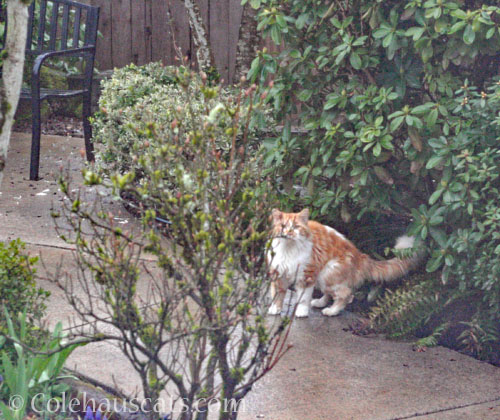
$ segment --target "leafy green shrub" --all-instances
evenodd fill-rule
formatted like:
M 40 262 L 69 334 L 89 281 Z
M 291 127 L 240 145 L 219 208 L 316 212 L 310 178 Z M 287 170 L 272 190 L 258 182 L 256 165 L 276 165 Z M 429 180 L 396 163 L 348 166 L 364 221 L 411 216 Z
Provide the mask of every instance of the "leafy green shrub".
M 165 67 L 158 63 L 152 63 L 141 67 L 130 65 L 115 71 L 112 78 L 104 82 L 99 104 L 101 110 L 94 116 L 93 125 L 95 136 L 95 142 L 103 144 L 96 156 L 104 173 L 122 173 L 133 170 L 138 178 L 142 177 L 140 157 L 156 149 L 166 142 L 172 142 L 172 132 L 178 130 L 175 126 L 181 120 L 185 130 L 192 130 L 203 125 L 207 118 L 214 119 L 221 109 L 237 102 L 237 95 L 228 88 L 206 86 L 199 76 L 187 77 L 186 69 L 174 67 Z M 248 131 L 248 147 L 255 148 L 257 141 L 263 134 L 263 127 L 270 124 L 270 111 L 264 108 L 253 112 Z M 231 145 L 231 135 L 225 132 L 232 129 L 231 117 L 227 115 L 223 118 L 218 118 L 218 124 L 213 135 L 219 149 L 226 153 Z M 204 115 L 206 104 L 203 97 L 207 93 L 221 104 L 211 117 Z M 243 130 L 249 108 L 242 105 L 238 136 Z M 189 104 L 186 103 L 185 88 L 190 98 Z M 188 80 L 189 86 L 181 86 L 184 80 Z M 155 133 L 154 137 L 149 135 L 152 129 Z
M 275 201 L 270 193 L 270 181 L 262 175 L 262 153 L 251 149 L 253 113 L 265 108 L 264 99 L 254 88 L 241 89 L 232 101 L 227 100 L 224 92 L 188 69 L 176 71 L 176 98 L 164 98 L 168 103 L 157 105 L 163 114 L 145 127 L 142 119 L 124 119 L 124 140 L 117 137 L 112 141 L 121 142 L 139 136 L 145 148 L 136 150 L 133 143 L 128 144 L 138 156 L 129 162 L 123 159 L 108 178 L 90 169 L 83 172 L 87 185 L 109 186 L 109 194 L 117 199 L 125 193 L 135 196 L 148 209 L 141 214 L 142 229 L 128 229 L 127 225 L 117 226 L 108 207 L 104 207 L 100 194 L 94 203 L 84 203 L 79 199 L 85 195 L 73 189 L 67 177 L 60 178 L 61 191 L 70 199 L 64 200 L 62 216 L 74 229 L 74 236 L 66 239 L 75 245 L 82 287 L 93 292 L 80 299 L 74 299 L 71 283 L 59 281 L 70 303 L 81 318 L 81 325 L 95 324 L 95 339 L 106 338 L 117 342 L 140 376 L 146 403 L 154 406 L 161 392 L 168 387 L 172 399 L 182 401 L 186 408 L 178 417 L 187 420 L 204 417 L 195 415 L 193 408 L 198 406 L 204 409 L 211 398 L 224 398 L 238 404 L 258 380 L 272 368 L 287 349 L 285 343 L 290 319 L 278 317 L 272 320 L 265 317 L 269 306 L 266 296 L 270 282 L 266 261 L 266 246 L 269 236 L 269 214 Z M 159 213 L 170 220 L 168 244 L 155 228 L 154 220 Z M 222 403 L 218 419 L 236 419 L 237 405 L 227 410 Z M 145 301 L 137 291 L 141 273 L 149 290 Z M 157 90 L 165 88 L 144 82 L 136 87 Z M 125 91 L 120 100 L 144 102 L 148 98 L 127 98 Z M 143 258 L 146 251 L 155 257 L 145 266 Z M 134 69 L 131 77 L 142 77 L 140 69 Z M 104 312 L 108 315 L 105 322 L 96 322 Z M 197 82 L 201 96 L 192 93 Z M 161 125 L 161 118 L 168 118 L 172 122 Z M 141 176 L 141 183 L 134 182 L 137 173 Z M 88 336 L 88 328 L 82 328 L 81 333 Z M 129 164 L 129 171 L 122 173 Z
M 284 128 L 279 138 L 270 144 L 266 162 L 271 172 L 283 177 L 287 194 L 282 197 L 283 206 L 292 207 L 311 206 L 315 217 L 338 225 L 340 220 L 348 224 L 352 214 L 362 217 L 366 212 L 378 224 L 382 215 L 403 220 L 411 232 L 427 244 L 430 254 L 426 267 L 429 272 L 440 270 L 442 274 L 423 288 L 429 297 L 444 285 L 456 293 L 456 298 L 472 293 L 470 322 L 496 325 L 489 339 L 498 340 L 500 320 L 500 244 L 498 211 L 500 121 L 498 117 L 500 90 L 497 76 L 500 63 L 500 9 L 495 1 L 444 0 L 376 1 L 259 0 L 251 3 L 260 8 L 259 27 L 277 43 L 284 45 L 279 53 L 261 52 L 251 65 L 250 78 L 265 83 L 271 74 L 275 82 L 269 94 Z M 293 183 L 304 187 L 293 190 Z M 302 131 L 291 130 L 298 125 Z M 445 310 L 441 300 L 439 308 Z
M 5 307 L 15 320 L 17 320 L 17 314 L 26 311 L 28 325 L 32 332 L 31 341 L 33 345 L 37 337 L 35 323 L 43 317 L 46 307 L 45 302 L 50 293 L 37 286 L 34 277 L 35 269 L 34 267 L 38 259 L 37 257 L 30 257 L 24 253 L 25 248 L 25 244 L 18 239 L 5 244 L 0 241 L 0 305 Z M 0 311 L 0 334 L 6 334 L 7 330 L 7 321 L 2 307 Z

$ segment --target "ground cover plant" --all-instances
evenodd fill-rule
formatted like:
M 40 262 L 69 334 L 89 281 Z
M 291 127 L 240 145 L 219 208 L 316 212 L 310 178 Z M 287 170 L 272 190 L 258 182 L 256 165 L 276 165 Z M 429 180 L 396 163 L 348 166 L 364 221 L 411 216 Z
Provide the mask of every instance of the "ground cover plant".
M 309 205 L 314 217 L 353 232 L 353 222 L 381 231 L 390 231 L 394 223 L 405 227 L 428 247 L 427 274 L 394 294 L 387 294 L 371 313 L 372 326 L 398 336 L 425 330 L 431 344 L 453 329 L 457 345 L 480 357 L 495 360 L 499 355 L 500 295 L 500 252 L 498 190 L 500 121 L 498 117 L 500 90 L 498 74 L 500 66 L 500 9 L 495 1 L 448 0 L 376 1 L 257 0 L 250 3 L 259 10 L 259 28 L 279 46 L 278 54 L 263 50 L 253 62 L 250 74 L 252 81 L 267 84 L 270 77 L 274 82 L 268 96 L 285 128 L 278 139 L 269 142 L 266 162 L 269 172 L 282 179 L 281 207 L 298 209 Z
M 79 344 L 71 345 L 64 343 L 66 335 L 62 331 L 62 324 L 58 324 L 52 332 L 45 329 L 42 320 L 46 312 L 46 304 L 50 293 L 36 284 L 35 277 L 38 258 L 29 256 L 24 243 L 18 239 L 6 243 L 0 242 L 0 416 L 6 420 L 22 420 L 31 410 L 33 398 L 38 395 L 34 404 L 40 408 L 40 416 L 45 418 L 47 403 L 51 398 L 58 398 L 70 388 L 59 380 L 64 376 L 62 370 L 65 360 Z
M 138 184 L 147 182 L 141 157 L 147 155 L 170 138 L 172 130 L 178 130 L 176 125 L 183 120 L 183 130 L 197 130 L 200 125 L 204 123 L 202 117 L 206 110 L 205 95 L 212 96 L 216 95 L 220 105 L 210 118 L 217 119 L 217 125 L 213 127 L 215 146 L 223 159 L 228 160 L 232 146 L 233 115 L 219 111 L 222 106 L 235 106 L 238 94 L 231 87 L 209 86 L 210 82 L 201 80 L 198 75 L 189 76 L 189 86 L 181 86 L 179 82 L 184 70 L 174 67 L 166 67 L 158 63 L 151 63 L 145 66 L 130 65 L 116 71 L 111 79 L 104 82 L 100 103 L 100 110 L 93 118 L 94 138 L 96 144 L 103 144 L 97 150 L 98 173 L 106 177 L 118 173 L 134 172 L 134 182 Z M 240 104 L 236 135 L 238 140 L 246 130 L 246 153 L 251 154 L 260 147 L 260 139 L 266 135 L 265 130 L 272 125 L 270 108 L 264 106 L 250 109 L 247 105 Z M 171 188 L 175 189 L 177 184 L 174 168 L 162 171 L 163 182 Z M 190 153 L 197 153 L 187 148 L 183 153 L 187 162 L 191 159 Z M 134 202 L 144 201 L 139 196 L 132 197 Z M 253 115 L 250 121 L 246 118 L 249 112 Z M 186 95 L 189 95 L 190 103 L 186 104 Z M 148 204 L 153 206 L 153 200 L 149 200 Z M 153 128 L 155 135 L 150 135 Z M 155 194 L 154 190 L 149 193 Z
M 95 142 L 104 146 L 99 148 L 97 158 L 104 175 L 134 170 L 137 180 L 143 176 L 139 161 L 133 159 L 144 149 L 154 148 L 170 135 L 172 122 L 182 120 L 185 125 L 196 125 L 201 122 L 191 116 L 203 114 L 206 105 L 203 90 L 211 88 L 216 89 L 209 95 L 215 95 L 217 89 L 217 98 L 225 105 L 237 100 L 238 93 L 234 88 L 218 86 L 205 86 L 212 83 L 203 80 L 197 75 L 189 78 L 189 86 L 184 87 L 179 84 L 183 69 L 154 62 L 143 66 L 130 65 L 115 71 L 112 78 L 103 82 L 98 111 L 93 117 L 93 126 L 95 133 Z M 249 122 L 247 146 L 255 149 L 266 128 L 272 124 L 269 108 L 262 107 L 258 109 L 252 109 L 252 118 Z M 217 123 L 215 139 L 218 149 L 226 151 L 231 147 L 231 138 L 225 131 L 230 130 L 233 122 L 230 115 L 221 114 Z M 242 105 L 238 124 L 241 135 L 249 108 Z M 148 136 L 148 127 L 154 122 L 155 136 Z M 190 96 L 190 104 L 185 103 L 184 88 Z M 196 129 L 190 126 L 185 129 Z
M 33 341 L 29 338 L 30 332 L 26 310 L 12 318 L 4 306 L 3 311 L 7 331 L 0 336 L 0 416 L 5 420 L 24 420 L 28 414 L 32 416 L 35 409 L 39 418 L 55 418 L 58 414 L 61 419 L 65 416 L 50 410 L 54 407 L 53 403 L 58 402 L 60 407 L 64 405 L 64 400 L 60 397 L 69 390 L 69 386 L 60 380 L 68 376 L 62 373 L 64 363 L 75 348 L 86 343 L 75 343 L 69 344 L 65 342 L 66 333 L 62 332 L 62 323 L 58 323 L 52 332 L 46 336 L 45 342 L 37 346 L 36 350 L 30 349 L 28 344 Z M 12 357 L 11 347 L 15 349 L 15 357 Z
M 60 186 L 67 199 L 60 217 L 71 226 L 75 234 L 65 240 L 74 244 L 79 269 L 77 278 L 55 279 L 65 291 L 69 302 L 83 322 L 93 326 L 77 332 L 86 340 L 110 340 L 118 345 L 141 377 L 143 392 L 151 418 L 158 418 L 157 402 L 164 391 L 175 402 L 173 419 L 206 419 L 210 399 L 220 399 L 219 419 L 235 419 L 242 399 L 257 381 L 271 369 L 288 349 L 285 343 L 289 318 L 266 320 L 268 305 L 266 297 L 270 282 L 265 256 L 268 239 L 269 215 L 274 202 L 268 180 L 262 173 L 262 154 L 253 145 L 259 119 L 265 109 L 263 96 L 253 87 L 239 89 L 235 95 L 228 95 L 222 87 L 211 85 L 204 74 L 199 75 L 184 67 L 175 69 L 151 65 L 143 68 L 133 67 L 118 72 L 106 87 L 95 122 L 96 136 L 103 143 L 97 167 L 84 170 L 85 184 L 96 187 L 96 195 L 90 200 L 73 188 L 69 177 L 61 176 Z M 139 214 L 143 226 L 138 232 L 118 223 L 116 217 L 102 201 L 101 196 L 109 196 L 118 201 L 131 196 L 142 209 Z M 168 223 L 168 239 L 156 229 L 158 218 Z M 75 296 L 74 283 L 79 282 L 87 294 Z
M 0 242 L 0 336 L 8 334 L 8 324 L 4 309 L 13 315 L 13 323 L 16 329 L 20 327 L 17 314 L 26 312 L 26 327 L 28 340 L 27 344 L 34 347 L 38 347 L 44 336 L 44 332 L 40 327 L 40 323 L 45 313 L 47 299 L 51 293 L 37 286 L 35 281 L 36 265 L 39 258 L 29 256 L 25 250 L 25 244 L 18 239 L 7 243 Z M 4 344 L 4 350 L 9 352 L 12 358 L 16 356 L 12 343 Z

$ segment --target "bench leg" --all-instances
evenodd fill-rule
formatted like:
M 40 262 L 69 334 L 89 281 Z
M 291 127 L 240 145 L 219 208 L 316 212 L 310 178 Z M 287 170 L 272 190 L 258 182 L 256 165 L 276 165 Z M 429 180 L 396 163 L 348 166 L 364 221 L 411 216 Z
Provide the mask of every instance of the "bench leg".
M 40 149 L 41 127 L 41 122 L 40 101 L 33 99 L 32 102 L 32 139 L 31 150 L 30 173 L 30 177 L 29 179 L 34 181 L 39 179 L 39 169 Z
M 91 116 L 91 97 L 90 93 L 88 94 L 84 94 L 83 99 L 82 114 L 83 112 L 83 124 L 85 144 L 86 155 L 88 162 L 94 162 L 94 157 L 92 139 L 92 132 L 91 125 L 89 121 L 89 117 Z

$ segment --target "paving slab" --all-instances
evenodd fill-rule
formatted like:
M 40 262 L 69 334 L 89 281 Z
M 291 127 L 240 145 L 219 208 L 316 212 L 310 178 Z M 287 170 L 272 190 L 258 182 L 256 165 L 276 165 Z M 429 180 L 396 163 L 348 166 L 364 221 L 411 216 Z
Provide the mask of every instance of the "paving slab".
M 78 173 L 82 159 L 78 150 L 83 146 L 83 139 L 58 136 L 42 136 L 41 145 L 40 174 L 41 181 L 29 181 L 29 170 L 31 139 L 31 135 L 22 133 L 13 133 L 3 182 L 0 188 L 0 240 L 9 240 L 19 237 L 29 243 L 35 243 L 56 246 L 66 246 L 54 233 L 54 223 L 50 215 L 54 203 L 62 199 L 58 194 L 58 188 L 56 180 L 59 169 L 66 164 L 71 164 L 73 172 Z
M 347 313 L 335 318 L 326 318 L 315 310 L 309 319 L 297 320 L 293 326 L 290 338 L 295 347 L 271 373 L 256 385 L 246 402 L 251 411 L 242 415 L 241 419 L 250 420 L 255 412 L 265 419 L 279 420 L 292 419 L 324 419 L 383 420 L 415 417 L 420 413 L 431 413 L 429 419 L 451 419 L 449 411 L 456 407 L 488 401 L 500 400 L 500 369 L 443 347 L 436 347 L 423 352 L 414 352 L 412 344 L 386 340 L 380 337 L 361 337 L 353 335 L 348 329 L 353 317 Z M 493 405 L 476 406 L 478 418 L 497 420 L 500 418 L 489 408 Z
M 410 343 L 389 341 L 379 337 L 361 337 L 353 335 L 348 328 L 355 316 L 348 313 L 335 318 L 324 318 L 319 311 L 314 311 L 311 318 L 296 320 L 291 331 L 290 340 L 294 347 L 269 375 L 256 385 L 244 402 L 240 419 L 247 420 L 258 418 L 275 420 L 296 419 L 316 420 L 325 419 L 382 420 L 412 418 L 437 419 L 483 419 L 500 420 L 500 369 L 445 348 L 439 347 L 416 353 Z M 96 380 L 117 387 L 127 395 L 141 394 L 139 378 L 120 349 L 109 343 L 95 343 L 76 350 L 69 360 L 68 366 Z M 72 310 L 59 289 L 45 279 L 41 272 L 40 285 L 52 291 L 50 300 L 48 318 L 51 322 L 72 316 Z M 71 266 L 71 252 L 62 249 L 30 247 L 30 252 L 40 251 L 47 266 L 54 266 L 63 256 L 67 271 Z
M 422 420 L 431 420 L 435 419 L 444 420 L 496 420 L 500 419 L 500 401 L 495 401 L 479 404 L 474 404 L 460 408 L 452 409 L 426 415 L 421 415 L 415 419 Z
M 59 209 L 64 198 L 60 192 L 57 180 L 62 170 L 68 170 L 72 179 L 72 188 L 79 188 L 82 184 L 81 170 L 85 162 L 82 156 L 83 139 L 60 136 L 41 136 L 40 181 L 29 181 L 29 172 L 31 135 L 24 133 L 13 133 L 3 182 L 0 188 L 0 240 L 4 241 L 19 238 L 30 244 L 67 248 L 68 246 L 54 231 L 55 224 L 51 214 Z M 125 226 L 133 220 L 120 204 L 114 203 L 111 199 L 103 198 L 116 216 L 117 220 Z M 90 201 L 96 193 L 96 189 L 85 189 Z M 64 222 L 59 218 L 59 224 Z
M 43 245 L 31 245 L 26 246 L 26 252 L 33 256 L 39 256 L 39 261 L 36 266 L 37 284 L 51 293 L 47 315 L 43 320 L 48 327 L 54 327 L 57 322 L 61 321 L 64 328 L 68 329 L 83 325 L 82 321 L 76 316 L 76 312 L 69 303 L 64 291 L 56 282 L 60 281 L 62 285 L 71 284 L 71 292 L 83 302 L 89 302 L 89 297 L 85 287 L 89 287 L 93 295 L 96 291 L 90 286 L 84 285 L 79 274 L 73 250 Z M 152 286 L 151 276 L 142 276 L 136 287 L 139 306 L 151 304 Z M 153 273 L 157 272 L 154 262 L 146 259 L 139 264 L 146 266 L 149 272 Z M 107 313 L 101 306 L 96 304 L 96 313 L 105 317 Z
M 347 312 L 336 318 L 325 318 L 316 310 L 310 318 L 297 320 L 292 327 L 290 338 L 293 347 L 270 374 L 257 383 L 244 402 L 239 419 L 298 420 L 380 420 L 403 419 L 448 420 L 500 420 L 500 369 L 445 348 L 438 347 L 415 353 L 410 343 L 385 340 L 381 337 L 361 337 L 353 335 L 348 328 L 354 317 Z M 57 186 L 54 181 L 58 165 L 70 162 L 72 172 L 77 175 L 83 163 L 80 152 L 84 140 L 60 137 L 44 137 L 42 143 L 42 181 L 34 182 L 28 181 L 29 155 L 29 136 L 16 134 L 13 140 L 0 200 L 0 240 L 4 241 L 18 237 L 29 243 L 30 253 L 40 254 L 50 271 L 63 256 L 66 271 L 72 271 L 71 250 L 56 234 L 50 214 L 58 202 Z M 69 360 L 69 366 L 101 382 L 117 386 L 128 394 L 133 394 L 139 389 L 139 378 L 119 349 L 108 343 L 95 343 L 76 350 Z M 38 283 L 52 292 L 48 308 L 48 322 L 53 325 L 58 319 L 66 323 L 74 314 L 61 291 L 48 281 L 44 268 L 40 268 Z M 147 281 L 142 279 L 140 289 L 146 290 Z M 75 293 L 83 293 L 82 289 L 75 288 Z

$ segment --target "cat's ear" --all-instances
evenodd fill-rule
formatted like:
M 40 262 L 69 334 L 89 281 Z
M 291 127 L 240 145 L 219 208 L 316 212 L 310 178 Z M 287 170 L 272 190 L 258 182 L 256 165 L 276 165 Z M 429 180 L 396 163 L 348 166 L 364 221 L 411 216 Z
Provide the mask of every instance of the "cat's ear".
M 272 216 L 273 221 L 278 221 L 282 219 L 283 215 L 283 214 L 280 210 L 276 209 L 273 209 L 271 214 Z
M 305 224 L 307 224 L 307 223 L 309 219 L 309 210 L 308 208 L 304 208 L 299 214 L 298 212 L 298 217 L 301 222 Z

